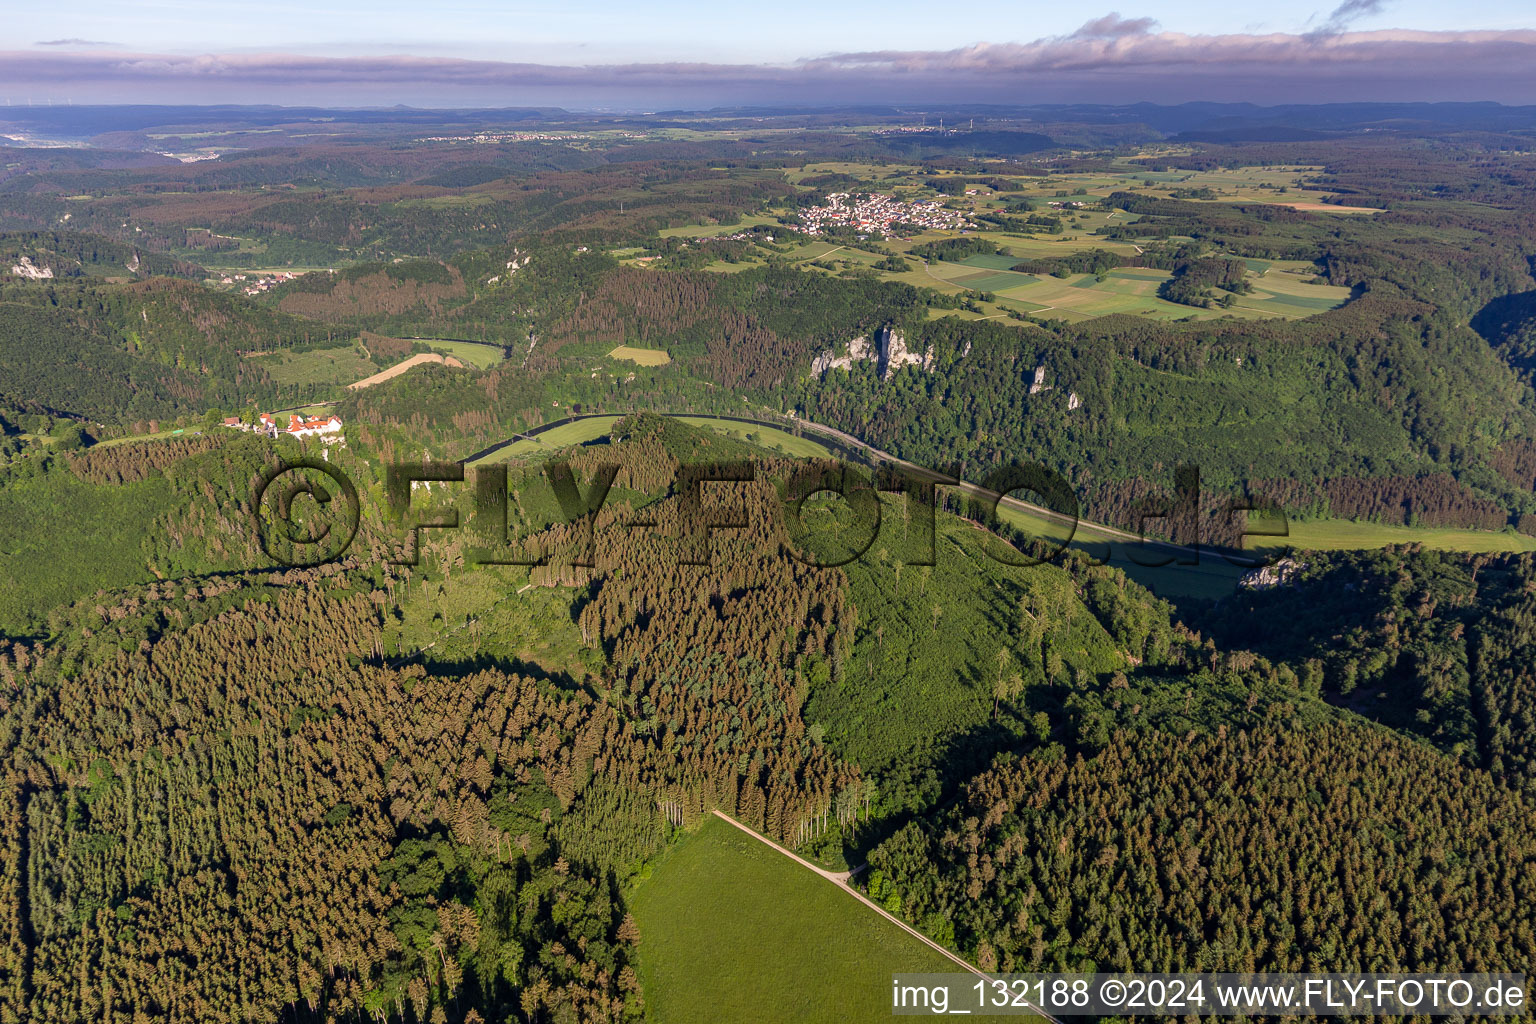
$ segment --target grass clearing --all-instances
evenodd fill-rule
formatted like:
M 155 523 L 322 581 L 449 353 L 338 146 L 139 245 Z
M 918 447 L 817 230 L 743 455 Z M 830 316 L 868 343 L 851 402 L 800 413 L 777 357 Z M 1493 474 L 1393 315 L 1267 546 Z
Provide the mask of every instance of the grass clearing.
M 716 1024 L 723 1021 L 750 1021 L 756 1024 L 872 1024 L 890 1019 L 890 978 L 894 972 L 956 973 L 959 968 L 862 904 L 850 894 L 714 816 L 666 852 L 637 887 L 629 902 L 641 933 L 640 972 L 650 1019 L 661 1024 Z
M 505 360 L 505 350 L 497 345 L 458 340 L 442 339 L 423 339 L 424 343 L 434 350 L 454 357 L 466 365 L 482 370 L 487 369 Z
M 283 351 L 248 357 L 250 361 L 262 367 L 276 383 L 286 385 L 309 385 L 322 386 L 348 384 L 376 371 L 377 367 L 363 355 L 357 346 L 344 347 L 296 352 Z
M 577 420 L 519 439 L 514 443 L 469 464 L 489 464 L 543 454 L 547 454 L 571 445 L 582 444 L 608 436 L 613 426 L 622 417 L 614 416 L 596 416 Z
M 1536 551 L 1536 538 L 1516 533 L 1449 528 L 1415 527 L 1333 519 L 1290 519 L 1287 524 L 1289 532 L 1282 545 L 1304 550 L 1360 550 L 1384 547 L 1389 545 L 1416 543 L 1429 548 L 1467 552 L 1515 552 Z M 1271 546 L 1265 539 L 1254 537 L 1249 540 L 1249 549 Z
M 691 426 L 701 427 L 794 457 L 831 458 L 831 452 L 822 445 L 807 437 L 800 437 L 772 427 L 709 417 L 684 416 L 677 419 Z
M 652 367 L 666 365 L 671 362 L 670 356 L 665 349 L 656 349 L 642 348 L 621 344 L 606 354 L 613 359 L 630 361 L 643 366 Z

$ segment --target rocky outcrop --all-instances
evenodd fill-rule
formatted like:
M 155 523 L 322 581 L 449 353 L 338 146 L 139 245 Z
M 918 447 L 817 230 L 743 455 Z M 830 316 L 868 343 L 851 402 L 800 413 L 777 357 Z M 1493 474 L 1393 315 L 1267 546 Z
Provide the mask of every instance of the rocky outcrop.
M 851 370 L 855 362 L 875 360 L 875 352 L 867 338 L 861 336 L 850 341 L 845 352 L 839 356 L 832 350 L 823 351 L 812 360 L 812 374 L 821 378 L 828 370 L 837 369 Z
M 932 367 L 932 349 L 919 353 L 908 349 L 904 335 L 889 325 L 877 331 L 876 338 L 878 352 L 877 363 L 877 371 L 882 381 L 889 379 L 892 374 L 905 366 L 916 365 L 926 370 Z
M 19 277 L 34 280 L 52 279 L 55 275 L 52 269 L 46 266 L 40 267 L 35 266 L 27 256 L 21 256 L 19 263 L 11 267 L 11 273 Z
M 845 352 L 839 355 L 835 350 L 823 351 L 812 360 L 811 373 L 819 378 L 832 369 L 851 370 L 857 362 L 874 362 L 878 378 L 884 381 L 904 366 L 918 366 L 925 370 L 931 368 L 933 355 L 932 348 L 920 353 L 908 348 L 904 334 L 888 324 L 875 332 L 874 341 L 862 336 L 850 341 Z
M 1239 580 L 1239 586 L 1249 589 L 1260 590 L 1289 585 L 1306 566 L 1287 556 L 1270 565 L 1261 567 L 1244 574 Z

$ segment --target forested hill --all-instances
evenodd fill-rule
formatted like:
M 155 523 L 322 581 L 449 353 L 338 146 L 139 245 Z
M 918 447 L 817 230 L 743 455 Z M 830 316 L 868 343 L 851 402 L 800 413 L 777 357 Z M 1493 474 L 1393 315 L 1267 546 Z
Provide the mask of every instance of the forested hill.
M 100 154 L 25 158 L 1 186 L 0 373 L 0 895 L 0 1021 L 543 1024 L 648 1020 L 651 944 L 626 909 L 653 867 L 716 809 L 837 873 L 924 933 L 987 970 L 1525 970 L 1536 951 L 1536 554 L 1302 553 L 1272 576 L 1174 605 L 1080 551 L 1025 565 L 1041 548 L 954 489 L 930 521 L 920 500 L 820 458 L 835 431 L 975 482 L 1025 462 L 1059 473 L 1090 518 L 1137 529 L 1195 465 L 1205 503 L 1168 515 L 1167 530 L 1230 540 L 1232 499 L 1268 500 L 1355 544 L 1429 525 L 1483 530 L 1436 541 L 1519 548 L 1536 529 L 1536 391 L 1532 391 L 1536 167 L 1524 136 L 1376 133 L 1293 141 L 962 157 L 949 136 L 753 122 L 728 113 L 612 126 L 612 135 L 424 138 L 415 114 L 355 144 L 298 140 L 225 159 L 126 167 Z M 314 569 L 277 564 L 348 505 L 346 487 L 260 489 L 299 456 L 353 481 L 361 504 L 351 547 Z M 341 436 L 270 438 L 221 426 L 225 413 L 319 407 L 342 417 Z M 463 478 L 392 490 L 387 468 L 470 459 Z M 1149 129 L 1132 122 L 1051 126 L 1051 138 L 1136 140 Z M 923 221 L 836 219 L 832 196 Z M 902 164 L 834 162 L 913 149 Z M 713 414 L 708 430 L 655 412 Z
M 334 344 L 326 327 L 258 307 L 243 296 L 216 293 L 193 282 L 163 277 L 128 283 L 109 283 L 87 279 L 18 283 L 13 280 L 0 283 L 0 408 L 43 413 L 121 427 L 180 416 L 201 416 L 211 409 L 238 409 L 257 402 L 277 405 L 310 399 L 311 389 L 275 383 L 261 366 L 244 358 L 246 353 Z
M 364 1014 L 394 1020 L 632 1020 L 645 1005 L 634 964 L 645 939 L 624 911 L 626 884 L 675 832 L 716 807 L 814 856 L 868 848 L 870 894 L 985 966 L 1085 969 L 1094 965 L 1266 969 L 1313 967 L 1515 969 L 1533 947 L 1524 907 L 1536 893 L 1536 820 L 1504 774 L 1331 708 L 1291 663 L 1206 641 L 1120 572 L 1086 563 L 1008 569 L 987 554 L 986 532 L 941 514 L 932 566 L 922 565 L 922 534 L 894 500 L 867 560 L 824 570 L 793 556 L 808 535 L 787 533 L 776 480 L 797 469 L 780 457 L 758 457 L 754 481 L 706 488 L 691 512 L 674 480 L 686 460 L 740 460 L 751 447 L 679 424 L 640 416 L 615 425 L 609 439 L 566 454 L 581 487 L 612 465 L 612 504 L 594 520 L 592 567 L 577 566 L 588 531 L 566 524 L 538 466 L 509 470 L 515 554 L 545 552 L 551 562 L 531 569 L 472 564 L 485 538 L 473 529 L 430 538 L 415 569 L 389 565 L 377 537 L 352 559 L 314 569 L 227 572 L 104 590 L 57 612 L 44 639 L 0 643 L 7 786 L 0 790 L 0 1008 L 63 1022 L 140 1014 L 173 1021 L 225 1020 L 232 1005 L 259 1019 L 338 1021 Z M 1358 567 L 1360 578 L 1426 581 L 1469 572 L 1512 600 L 1531 571 L 1529 557 L 1495 563 L 1394 554 Z M 131 486 L 146 452 L 74 467 L 103 486 Z M 844 503 L 809 502 L 801 515 L 812 536 L 847 530 Z M 1528 636 L 1500 633 L 1505 664 L 1528 662 Z M 695 534 L 695 517 L 747 525 Z M 1307 919 L 1260 912 L 1288 899 Z M 1233 873 L 1240 852 L 1266 868 Z M 1344 872 L 1343 901 L 1323 898 Z
M 0 202 L 16 216 L 47 216 L 111 234 L 130 222 L 140 244 L 36 232 L 27 244 L 75 253 L 82 269 L 143 250 L 147 268 L 184 272 L 154 247 L 189 251 L 188 230 L 246 232 L 278 260 L 284 246 L 320 247 L 348 267 L 282 284 L 254 303 L 187 285 L 6 282 L 0 302 L 71 309 L 76 339 L 56 341 L 56 315 L 5 309 L 16 345 L 3 399 L 9 406 L 124 426 L 217 408 L 303 400 L 243 353 L 348 342 L 359 333 L 490 340 L 513 357 L 483 374 L 415 374 L 353 398 L 346 412 L 390 443 L 471 452 L 554 416 L 551 408 L 721 410 L 740 400 L 825 423 L 915 462 L 969 466 L 976 476 L 1014 460 L 1041 460 L 1070 479 L 1090 517 L 1134 528 L 1139 502 L 1169 490 L 1171 466 L 1198 462 L 1215 503 L 1206 531 L 1227 542 L 1236 523 L 1214 510 L 1246 492 L 1298 512 L 1426 525 L 1536 530 L 1536 494 L 1505 468 L 1536 435 L 1521 296 L 1535 291 L 1527 240 L 1536 224 L 1521 198 L 1531 170 L 1507 154 L 1431 147 L 1409 161 L 1395 148 L 1359 140 L 1210 147 L 1124 161 L 1125 179 L 1317 160 L 1316 186 L 1383 213 L 1348 217 L 1264 198 L 1217 202 L 1115 187 L 1073 205 L 1105 214 L 1093 243 L 1123 249 L 1114 266 L 1227 268 L 1197 288 L 1236 295 L 1242 266 L 1299 260 L 1351 296 L 1343 307 L 1293 319 L 1171 322 L 1121 315 L 1068 324 L 1046 310 L 976 321 L 954 315 L 975 298 L 934 291 L 935 277 L 914 271 L 883 279 L 866 265 L 839 270 L 758 246 L 762 265 L 741 268 L 748 241 L 656 239 L 659 228 L 696 220 L 726 228 L 764 210 L 798 209 L 860 178 L 843 173 L 791 178 L 777 166 L 715 167 L 646 160 L 580 170 L 527 170 L 467 183 L 297 192 L 209 185 L 210 192 L 135 192 L 88 203 L 41 179 Z M 812 376 L 813 361 L 890 326 L 922 360 L 881 379 L 874 362 Z M 1045 170 L 983 161 L 965 165 L 1005 210 L 1036 207 L 1016 192 Z M 602 357 L 622 343 L 667 350 L 672 361 L 635 384 Z M 998 243 L 972 235 L 912 249 L 933 259 L 998 252 Z M 1022 265 L 1105 274 L 1112 266 L 1066 250 Z M 931 167 L 901 180 L 962 192 L 971 178 Z M 916 268 L 876 241 L 838 240 Z M 98 356 L 114 373 L 94 380 L 80 368 Z M 1076 165 L 1050 158 L 1041 164 L 1067 176 Z M 280 151 L 236 162 L 280 161 Z M 246 260 L 249 247 L 217 254 Z
M 1536 434 L 1530 389 L 1460 317 L 1466 314 L 1409 298 L 1396 286 L 1380 280 L 1343 308 L 1298 321 L 1166 324 L 1126 316 L 1037 328 L 928 316 L 945 304 L 906 284 L 834 279 L 800 270 L 768 267 L 729 274 L 644 271 L 618 266 L 603 256 L 537 249 L 512 255 L 520 265 L 510 281 L 482 284 L 495 274 L 463 264 L 433 286 L 417 270 L 355 272 L 347 284 L 318 280 L 282 297 L 282 308 L 326 308 L 377 329 L 502 339 L 520 358 L 479 380 L 416 377 L 355 398 L 360 418 L 411 422 L 444 444 L 471 450 L 496 441 L 496 422 L 535 424 L 549 417 L 549 389 L 535 382 L 562 380 L 558 396 L 598 412 L 652 402 L 666 410 L 726 408 L 706 384 L 735 389 L 769 410 L 791 409 L 915 462 L 968 466 L 978 477 L 1011 460 L 1039 460 L 1063 473 L 1077 487 L 1091 518 L 1134 527 L 1132 505 L 1150 491 L 1171 489 L 1171 466 L 1198 463 L 1210 489 L 1224 502 L 1249 490 L 1297 510 L 1496 530 L 1536 511 L 1530 487 L 1502 472 L 1511 454 Z M 927 363 L 882 378 L 874 360 L 813 377 L 812 360 L 889 326 Z M 648 372 L 645 389 L 629 387 L 593 361 L 618 343 L 666 348 L 674 365 Z M 452 305 L 459 279 L 472 293 Z
M 1001 764 L 969 783 L 963 800 L 927 828 L 910 825 L 872 853 L 870 888 L 895 909 L 957 943 L 982 969 L 1072 971 L 1493 971 L 1518 969 L 1536 950 L 1536 934 L 1527 909 L 1536 894 L 1536 838 L 1529 805 L 1476 770 L 1458 769 L 1439 754 L 1383 731 L 1347 724 L 1303 726 L 1274 723 L 1181 737 L 1159 730 L 1117 730 L 1095 757 L 1029 757 Z
M 682 571 L 696 585 L 679 588 L 674 546 L 680 514 L 675 498 L 650 505 L 655 533 L 603 519 L 596 567 L 535 570 L 531 596 L 501 569 L 499 601 L 546 609 L 539 643 L 456 662 L 444 643 L 428 667 L 393 649 L 401 627 L 424 621 L 417 591 L 444 612 L 477 592 L 462 567 L 462 540 L 432 553 L 417 582 L 378 566 L 232 575 L 130 588 L 74 606 L 48 643 L 5 643 L 0 659 L 8 772 L 3 855 L 4 1012 L 63 1021 L 140 1014 L 176 1021 L 225 1020 L 232 1004 L 261 1019 L 340 1020 L 360 1012 L 404 1020 L 498 1018 L 513 1006 L 532 1019 L 628 1020 L 642 1001 L 632 966 L 636 936 L 616 887 L 679 826 L 718 806 L 783 839 L 861 786 L 858 770 L 811 739 L 801 713 L 812 663 L 836 660 L 849 613 L 840 577 L 783 557 L 768 481 L 741 490 L 753 527 L 714 544 L 713 564 Z M 591 676 L 573 678 L 532 652 L 575 631 L 602 654 Z M 649 429 L 618 450 L 622 488 L 652 487 L 657 442 Z M 546 539 L 553 552 L 580 540 L 557 528 Z M 696 434 L 682 442 L 695 452 L 710 445 Z
M 1209 626 L 1220 643 L 1247 648 L 1292 667 L 1306 691 L 1435 742 L 1436 746 L 1530 796 L 1536 793 L 1536 688 L 1531 646 L 1536 566 L 1529 556 L 1462 556 L 1418 549 L 1361 553 L 1308 553 L 1293 586 L 1235 595 L 1210 615 Z
M 1310 261 L 1322 281 L 1353 290 L 1344 307 L 1301 318 L 1182 323 L 1119 315 L 1070 324 L 1037 312 L 1031 324 L 950 316 L 963 300 L 851 270 L 835 276 L 785 261 L 722 273 L 628 267 L 601 251 L 529 238 L 499 250 L 461 254 L 439 269 L 420 263 L 359 268 L 332 279 L 313 277 L 275 291 L 271 303 L 334 323 L 402 334 L 486 338 L 510 346 L 517 364 L 491 373 L 496 382 L 411 380 L 358 398 L 362 417 L 412 419 L 440 445 L 497 441 L 474 414 L 530 425 L 547 418 L 552 397 L 590 409 L 623 411 L 665 393 L 657 408 L 715 408 L 724 386 L 773 411 L 792 409 L 913 461 L 987 469 L 1016 459 L 1042 460 L 1072 480 L 1091 517 L 1133 527 L 1137 501 L 1171 486 L 1170 466 L 1196 462 L 1223 503 L 1245 493 L 1270 498 L 1293 511 L 1412 524 L 1536 530 L 1536 495 L 1500 468 L 1536 436 L 1536 402 L 1525 380 L 1524 316 L 1516 298 L 1533 290 L 1527 239 L 1536 223 L 1507 181 L 1526 181 L 1529 169 L 1497 156 L 1474 168 L 1440 156 L 1407 166 L 1388 153 L 1344 147 L 1333 150 L 1325 180 L 1340 192 L 1386 208 L 1371 217 L 1341 217 L 1275 203 L 1205 202 L 1113 192 L 1102 203 L 1119 215 L 1098 232 L 1106 243 L 1148 250 L 1131 263 L 1156 265 L 1161 245 L 1228 261 Z M 888 325 L 901 333 L 910 352 L 932 357 L 881 379 L 874 361 L 813 377 L 812 362 Z M 594 360 L 618 343 L 667 348 L 673 365 L 648 373 L 645 389 L 627 387 Z M 1222 151 L 1221 160 L 1282 161 L 1285 148 Z M 1210 153 L 1197 158 L 1145 160 L 1149 168 L 1205 167 Z M 528 386 L 527 373 L 558 384 L 556 396 Z M 1034 374 L 1043 368 L 1045 389 L 1034 391 Z M 1328 155 L 1303 146 L 1293 157 Z M 996 249 L 983 239 L 950 240 Z
M 0 232 L 0 276 L 46 275 L 53 279 L 94 277 L 144 278 L 155 276 L 202 278 L 207 272 L 196 264 L 147 249 L 96 235 L 73 232 Z

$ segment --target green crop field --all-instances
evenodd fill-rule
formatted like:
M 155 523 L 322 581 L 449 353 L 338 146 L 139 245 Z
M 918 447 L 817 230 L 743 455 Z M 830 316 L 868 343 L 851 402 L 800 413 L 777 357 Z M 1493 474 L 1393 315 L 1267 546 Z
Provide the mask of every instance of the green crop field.
M 977 254 L 960 261 L 961 265 L 999 271 L 1007 271 L 1020 261 L 1018 257 L 1005 254 Z
M 582 444 L 606 437 L 620 416 L 593 416 L 562 425 L 526 438 L 481 459 L 476 463 L 495 463 L 547 453 L 576 444 Z M 798 437 L 773 427 L 711 417 L 683 416 L 679 420 L 692 426 L 704 427 L 739 440 L 753 434 L 752 443 L 794 457 L 826 457 L 830 455 L 827 449 L 810 438 Z
M 1059 236 L 1031 237 L 997 231 L 983 231 L 970 232 L 970 237 L 976 237 L 997 243 L 1016 257 L 1057 257 L 1080 251 L 1099 249 L 1125 256 L 1136 255 L 1136 246 L 1132 243 L 1109 240 L 1096 235 L 1067 233 Z M 1124 222 L 1122 216 L 1116 222 Z
M 1160 319 L 1234 317 L 1239 318 L 1308 316 L 1341 305 L 1350 295 L 1349 289 L 1308 283 L 1315 270 L 1310 265 L 1274 264 L 1267 272 L 1250 278 L 1254 291 L 1238 297 L 1234 307 L 1206 309 L 1169 302 L 1158 297 L 1159 286 L 1171 276 L 1168 272 L 1135 267 L 1108 272 L 1103 282 L 1085 273 L 1064 278 L 1038 277 L 1013 271 L 982 269 L 974 257 L 959 263 L 932 261 L 924 271 L 890 275 L 895 279 L 932 286 L 943 286 L 995 293 L 1000 307 L 1049 312 L 1050 316 L 1074 321 L 1123 312 Z M 994 264 L 1004 257 L 985 257 Z
M 671 362 L 668 352 L 663 349 L 640 348 L 626 345 L 620 345 L 607 353 L 609 358 L 630 361 L 640 365 L 652 367 L 665 365 Z
M 1163 560 L 1167 555 L 1159 549 L 1132 552 L 1133 544 L 1102 533 L 1092 523 L 1080 522 L 1071 536 L 1071 546 L 1097 560 L 1122 570 L 1132 579 L 1165 598 L 1218 598 L 1232 594 L 1247 568 L 1234 565 L 1217 552 L 1202 551 L 1197 564 L 1146 565 L 1141 563 Z M 999 506 L 998 515 L 1002 521 L 1035 537 L 1058 544 L 1067 536 L 1064 525 L 1009 506 Z
M 774 226 L 778 223 L 776 218 L 762 215 L 748 215 L 743 217 L 735 224 L 723 224 L 719 223 L 686 225 L 662 229 L 658 233 L 663 238 L 674 237 L 710 237 L 733 234 L 754 226 Z
M 1287 535 L 1274 541 L 1258 537 L 1249 538 L 1247 549 L 1257 551 L 1281 546 L 1299 550 L 1364 550 L 1399 544 L 1419 544 L 1428 548 L 1469 552 L 1513 552 L 1536 551 L 1536 538 L 1516 533 L 1464 529 L 1411 527 L 1332 519 L 1290 519 Z M 1131 557 L 1128 544 L 1118 539 L 1108 540 L 1090 522 L 1079 523 L 1071 542 L 1072 546 L 1125 571 L 1127 575 L 1165 597 L 1220 597 L 1231 593 L 1248 567 L 1231 564 L 1219 552 L 1203 551 L 1197 565 L 1144 566 Z M 1032 535 L 1058 543 L 1066 535 L 1064 526 L 1007 506 L 999 506 L 999 517 L 1005 522 Z M 1150 562 L 1155 551 L 1140 558 Z
M 640 972 L 650 1018 L 658 1024 L 716 1024 L 730 1020 L 758 1024 L 869 1024 L 889 1020 L 891 975 L 897 972 L 956 973 L 959 968 L 831 883 L 719 819 L 712 818 L 665 854 L 634 892 L 630 907 L 640 930 Z
M 991 273 L 985 272 L 964 275 L 950 279 L 957 283 L 977 291 L 1000 291 L 1025 287 L 1037 282 L 1036 278 L 1026 275 L 1004 271 Z
M 813 260 L 837 251 L 846 252 L 846 247 L 834 243 L 821 240 L 811 240 L 795 247 L 787 253 L 788 258 L 797 261 L 806 261 Z

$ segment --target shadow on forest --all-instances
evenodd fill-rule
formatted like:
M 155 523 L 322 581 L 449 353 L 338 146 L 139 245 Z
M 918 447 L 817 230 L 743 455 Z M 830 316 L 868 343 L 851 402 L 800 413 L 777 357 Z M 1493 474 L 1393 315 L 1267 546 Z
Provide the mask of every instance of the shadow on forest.
M 1517 372 L 1528 375 L 1536 370 L 1536 347 L 1532 340 L 1536 333 L 1536 291 L 1527 291 L 1497 298 L 1489 302 L 1472 317 L 1469 325 L 1480 336 Z
M 850 866 L 865 863 L 869 852 L 912 821 L 921 821 L 956 801 L 964 784 L 984 771 L 1000 756 L 1022 756 L 1046 744 L 1057 741 L 1071 750 L 1075 745 L 1075 732 L 1065 702 L 1070 691 L 1065 686 L 1033 685 L 1011 704 L 1000 707 L 998 718 L 960 731 L 924 751 L 923 763 L 904 766 L 911 777 L 928 774 L 937 787 L 932 799 L 867 823 L 844 836 L 844 855 Z M 1032 719 L 1040 711 L 1049 716 L 1052 727 L 1049 736 L 1038 735 Z
M 506 675 L 526 677 L 568 692 L 585 692 L 595 697 L 599 695 L 587 683 L 577 680 L 567 672 L 551 671 L 536 662 L 509 656 L 481 654 L 470 658 L 452 659 L 438 659 L 423 657 L 410 659 L 421 665 L 430 675 L 447 678 L 461 678 L 482 671 L 497 671 Z M 369 663 L 381 666 L 388 663 L 369 658 Z

